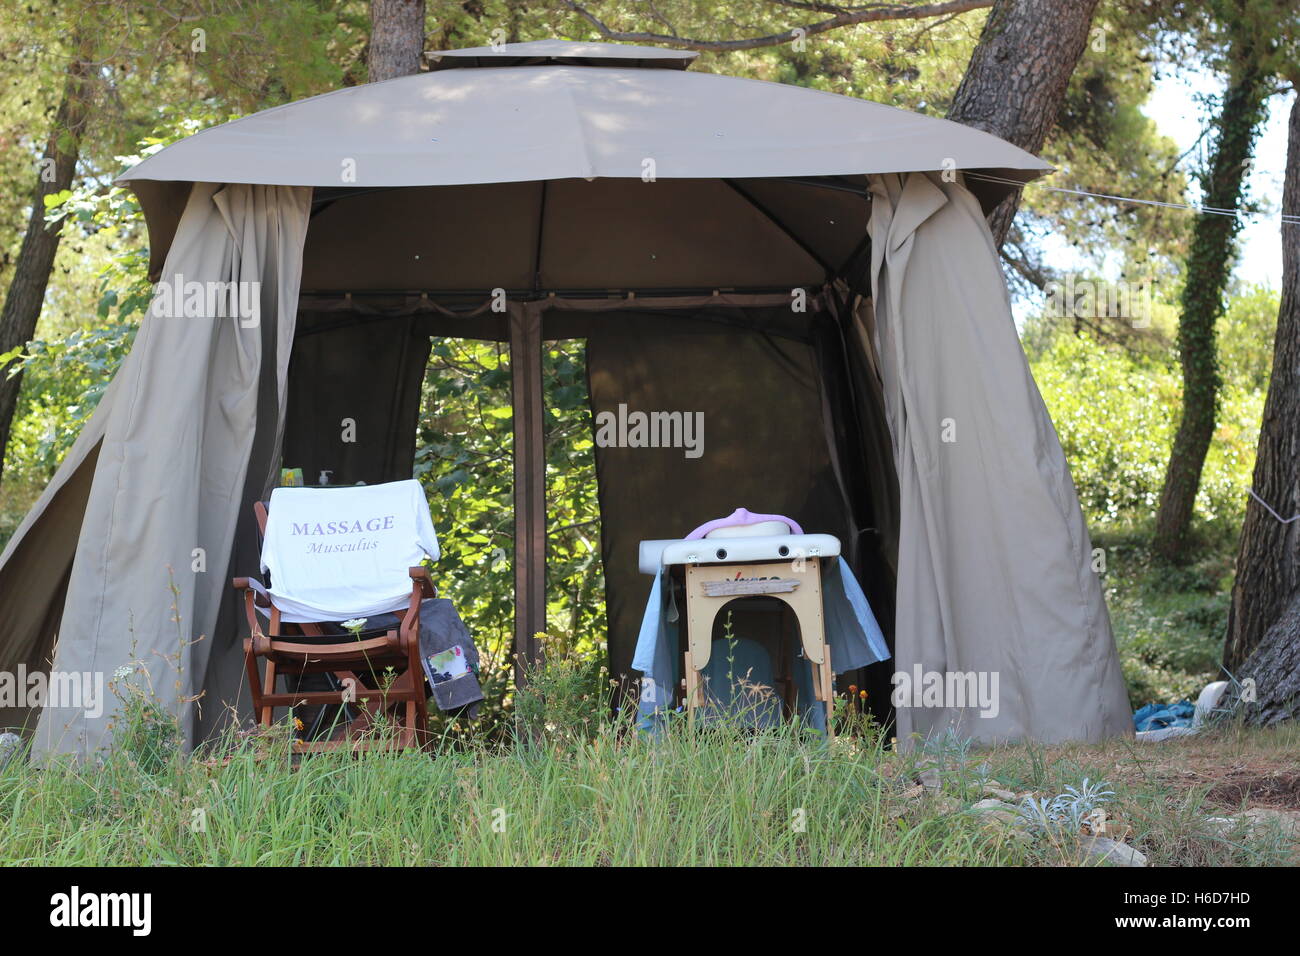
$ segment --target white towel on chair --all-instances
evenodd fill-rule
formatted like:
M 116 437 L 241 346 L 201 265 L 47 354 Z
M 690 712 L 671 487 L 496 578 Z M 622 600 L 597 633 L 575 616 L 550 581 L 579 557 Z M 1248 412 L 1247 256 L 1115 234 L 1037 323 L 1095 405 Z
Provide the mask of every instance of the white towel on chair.
M 422 486 L 414 479 L 377 485 L 330 488 L 276 488 L 271 495 L 261 565 L 270 575 L 269 593 L 286 622 L 338 621 L 390 612 L 407 606 L 412 586 L 408 571 L 426 556 L 436 560 L 439 554 L 438 542 Z

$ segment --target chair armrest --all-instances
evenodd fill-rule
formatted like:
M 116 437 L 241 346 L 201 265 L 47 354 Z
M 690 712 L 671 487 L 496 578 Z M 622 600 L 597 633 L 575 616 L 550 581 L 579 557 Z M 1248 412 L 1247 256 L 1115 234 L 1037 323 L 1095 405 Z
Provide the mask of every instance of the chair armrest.
M 418 591 L 422 599 L 437 598 L 437 591 L 432 582 L 429 570 L 423 566 L 409 567 L 409 575 L 413 583 L 413 591 Z
M 246 617 L 250 633 L 253 638 L 252 643 L 246 641 L 246 648 L 255 646 L 263 654 L 268 646 L 259 618 L 259 608 L 262 615 L 269 618 L 272 612 L 265 610 L 273 607 L 270 596 L 260 582 L 256 578 L 242 577 L 234 577 L 231 582 L 233 588 L 243 594 Z
M 421 600 L 436 598 L 437 592 L 432 582 L 428 569 L 422 566 L 416 566 L 407 569 L 413 585 L 407 610 L 403 617 L 400 628 L 400 641 L 410 654 L 413 667 L 418 653 L 420 613 Z
M 255 603 L 260 607 L 267 608 L 271 607 L 270 597 L 266 589 L 256 578 L 246 577 L 234 577 L 231 583 L 233 588 L 238 591 L 252 591 Z

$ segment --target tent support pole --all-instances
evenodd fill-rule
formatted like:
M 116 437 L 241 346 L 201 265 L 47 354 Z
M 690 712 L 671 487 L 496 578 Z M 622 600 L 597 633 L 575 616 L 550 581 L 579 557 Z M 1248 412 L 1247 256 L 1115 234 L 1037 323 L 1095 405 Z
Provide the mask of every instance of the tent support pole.
M 514 453 L 513 458 L 514 491 L 515 675 L 516 686 L 522 686 L 526 678 L 526 666 L 540 661 L 540 645 L 535 635 L 546 628 L 545 564 L 545 524 L 546 520 L 542 366 L 542 310 L 513 302 L 510 311 L 510 359 L 512 387 Z

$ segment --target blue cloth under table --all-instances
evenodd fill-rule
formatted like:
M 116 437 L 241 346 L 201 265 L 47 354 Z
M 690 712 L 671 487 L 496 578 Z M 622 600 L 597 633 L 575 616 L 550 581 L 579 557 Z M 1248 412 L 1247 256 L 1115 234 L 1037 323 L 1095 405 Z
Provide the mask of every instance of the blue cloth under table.
M 1175 727 L 1192 727 L 1196 708 L 1190 701 L 1185 700 L 1172 704 L 1149 703 L 1134 713 L 1135 729 L 1140 732 Z
M 631 667 L 644 675 L 638 708 L 641 730 L 657 731 L 665 713 L 673 708 L 675 689 L 682 676 L 679 630 L 680 617 L 671 605 L 673 591 L 667 579 L 670 570 L 664 567 L 654 576 Z M 890 658 L 883 633 L 858 582 L 842 556 L 824 564 L 822 579 L 823 613 L 826 643 L 831 647 L 831 665 L 839 674 Z M 765 663 L 743 639 L 737 642 L 736 661 L 732 662 L 716 652 L 702 674 L 717 686 L 730 684 L 727 671 L 756 683 L 770 683 L 758 669 Z M 800 653 L 793 671 L 805 723 L 820 731 L 825 731 L 825 710 L 813 699 L 811 665 Z M 767 727 L 773 718 L 760 708 L 759 723 Z

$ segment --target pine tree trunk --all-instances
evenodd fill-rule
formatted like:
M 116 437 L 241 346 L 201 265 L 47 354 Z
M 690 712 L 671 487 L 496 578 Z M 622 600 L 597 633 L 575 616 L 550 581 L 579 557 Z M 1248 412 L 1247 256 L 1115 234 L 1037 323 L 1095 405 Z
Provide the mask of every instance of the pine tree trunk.
M 1224 297 L 1234 253 L 1234 240 L 1241 223 L 1236 217 L 1202 214 L 1196 220 L 1187 263 L 1178 336 L 1179 356 L 1183 379 L 1182 414 L 1173 444 L 1156 519 L 1154 549 L 1166 559 L 1177 558 L 1184 549 L 1205 459 L 1216 425 L 1220 379 L 1217 351 L 1216 323 L 1224 308 Z M 1234 51 L 1228 86 L 1217 123 L 1218 135 L 1208 172 L 1202 178 L 1204 206 L 1236 209 L 1241 203 L 1244 174 L 1265 109 L 1269 77 L 1260 67 L 1253 45 L 1247 42 Z
M 1219 706 L 1239 710 L 1248 725 L 1266 726 L 1300 718 L 1300 589 L 1282 603 L 1280 613 L 1268 628 L 1253 651 L 1233 675 L 1237 680 Z
M 948 119 L 992 133 L 1032 153 L 1038 154 L 1056 121 L 1071 76 L 1085 48 L 1097 0 L 996 0 L 948 113 Z M 1001 247 L 1018 207 L 1020 193 L 1012 193 L 988 216 L 996 244 Z
M 425 0 L 370 0 L 371 32 L 369 43 L 368 73 L 370 82 L 377 82 L 420 72 L 423 58 L 425 15 Z
M 1252 484 L 1254 492 L 1285 520 L 1300 514 L 1300 225 L 1294 221 L 1281 227 L 1283 259 L 1282 293 L 1275 338 L 1272 371 L 1265 405 Z M 1225 653 L 1225 666 L 1232 672 L 1246 660 L 1281 613 L 1290 595 L 1300 588 L 1300 521 L 1283 522 L 1258 501 L 1249 499 L 1239 545 Z M 1290 110 L 1288 152 L 1282 206 L 1283 214 L 1300 218 L 1300 97 Z
M 71 188 L 79 153 L 80 139 L 87 118 L 89 95 L 89 66 L 78 57 L 69 66 L 54 123 L 39 169 L 31 213 L 0 318 L 0 354 L 25 345 L 34 337 L 50 275 L 52 271 L 60 241 L 60 229 L 46 226 L 44 197 Z M 0 475 L 16 411 L 22 380 L 21 373 L 9 377 L 7 365 L 0 369 Z

